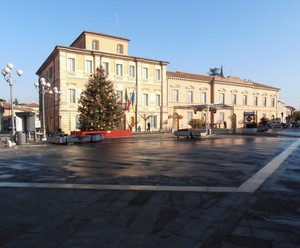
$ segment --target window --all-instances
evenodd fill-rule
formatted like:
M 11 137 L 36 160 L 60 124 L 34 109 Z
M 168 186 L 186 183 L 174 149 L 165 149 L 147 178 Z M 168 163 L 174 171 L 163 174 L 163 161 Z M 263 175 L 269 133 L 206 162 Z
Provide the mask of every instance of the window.
M 156 69 L 155 72 L 155 80 L 160 80 L 161 74 L 160 69 Z
M 201 103 L 206 103 L 206 92 L 201 92 Z
M 148 94 L 143 94 L 144 106 L 148 106 Z
M 153 118 L 153 128 L 157 128 L 157 117 L 156 114 Z
M 86 73 L 92 73 L 92 61 L 90 60 L 86 60 L 85 65 L 85 69 Z
M 267 98 L 265 97 L 262 98 L 263 104 L 263 106 L 267 106 Z
M 258 106 L 258 97 L 256 96 L 254 96 L 254 106 Z
M 223 123 L 224 123 L 225 119 L 225 113 L 224 112 L 220 112 L 220 122 Z
M 232 94 L 232 104 L 235 105 L 236 105 L 237 101 L 237 95 L 236 94 Z
M 103 62 L 103 67 L 105 71 L 106 75 L 110 74 L 109 73 L 109 63 L 107 62 Z
M 188 111 L 187 114 L 187 118 L 188 122 L 192 120 L 193 118 L 193 112 L 192 111 Z
M 75 89 L 69 89 L 69 102 L 71 103 L 75 103 L 76 102 L 75 93 Z
M 224 93 L 220 93 L 219 98 L 219 103 L 220 103 L 224 104 L 225 102 L 225 94 Z
M 117 53 L 119 54 L 123 54 L 123 46 L 119 44 L 117 46 Z
M 275 99 L 273 98 L 271 98 L 271 106 L 274 107 L 275 107 Z
M 131 77 L 135 77 L 135 66 L 131 65 L 129 67 L 129 76 Z
M 178 102 L 179 101 L 178 90 L 173 90 L 173 102 Z
M 123 74 L 123 65 L 121 64 L 116 64 L 116 75 L 118 76 L 122 76 Z
M 160 106 L 160 95 L 158 94 L 156 94 L 156 106 Z
M 75 71 L 75 58 L 68 58 L 68 70 L 71 71 Z
M 144 67 L 143 68 L 143 79 L 148 79 L 148 68 Z
M 80 117 L 81 116 L 77 115 L 75 117 L 76 124 L 74 125 L 76 125 L 76 129 L 80 129 Z
M 192 103 L 193 101 L 193 92 L 192 91 L 188 91 L 187 94 L 187 102 Z
M 247 105 L 247 95 L 243 95 L 243 105 Z
M 123 101 L 123 92 L 121 91 L 116 91 L 117 97 L 117 101 L 122 103 Z
M 92 50 L 98 50 L 98 41 L 92 41 Z

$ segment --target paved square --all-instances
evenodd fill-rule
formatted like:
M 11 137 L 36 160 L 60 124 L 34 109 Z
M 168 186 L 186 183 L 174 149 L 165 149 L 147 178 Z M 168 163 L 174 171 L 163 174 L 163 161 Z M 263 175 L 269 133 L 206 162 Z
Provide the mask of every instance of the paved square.
M 299 139 L 292 138 L 221 136 L 199 140 L 177 140 L 170 136 L 149 136 L 145 137 L 133 137 L 129 140 L 112 140 L 105 143 L 74 146 L 35 145 L 31 147 L 17 148 L 12 150 L 0 151 L 0 221 L 0 247 L 156 247 L 297 247 L 300 242 L 299 236 L 300 230 L 299 205 L 300 171 L 298 167 L 300 156 Z

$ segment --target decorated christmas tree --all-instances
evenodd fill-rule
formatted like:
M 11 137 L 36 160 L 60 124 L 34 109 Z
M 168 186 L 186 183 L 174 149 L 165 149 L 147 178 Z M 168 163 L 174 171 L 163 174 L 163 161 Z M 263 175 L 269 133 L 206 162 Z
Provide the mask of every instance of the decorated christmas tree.
M 80 112 L 79 119 L 80 131 L 102 130 L 111 130 L 115 129 L 120 125 L 123 114 L 122 106 L 114 90 L 113 84 L 107 77 L 103 68 L 101 67 L 96 70 L 95 74 L 91 76 L 86 86 L 86 90 L 82 92 L 79 101 L 79 106 L 78 111 Z

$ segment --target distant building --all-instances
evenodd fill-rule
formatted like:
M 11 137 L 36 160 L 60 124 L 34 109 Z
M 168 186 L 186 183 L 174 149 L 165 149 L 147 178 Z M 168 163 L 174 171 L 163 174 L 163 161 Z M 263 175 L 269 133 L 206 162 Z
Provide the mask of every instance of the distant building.
M 288 123 L 291 121 L 292 121 L 292 117 L 295 110 L 296 109 L 290 106 L 286 106 L 286 104 L 284 102 L 280 101 L 278 101 L 277 108 L 277 117 L 280 118 L 281 122 Z
M 91 74 L 95 72 L 96 68 L 102 66 L 105 70 L 110 80 L 114 82 L 115 90 L 121 102 L 125 104 L 126 92 L 128 93 L 128 98 L 133 100 L 129 111 L 125 111 L 125 117 L 122 124 L 124 129 L 132 128 L 133 131 L 146 131 L 146 123 L 150 123 L 151 131 L 169 130 L 179 128 L 189 128 L 189 120 L 194 119 L 201 119 L 210 123 L 212 127 L 223 127 L 225 121 L 228 128 L 244 126 L 244 112 L 255 112 L 257 117 L 256 121 L 263 117 L 271 119 L 280 117 L 278 110 L 279 93 L 280 89 L 234 77 L 216 77 L 180 72 L 167 72 L 168 61 L 137 57 L 128 55 L 128 49 L 129 39 L 95 32 L 83 31 L 70 46 L 56 46 L 52 52 L 36 72 L 39 78 L 44 77 L 46 81 L 59 88 L 61 95 L 57 101 L 45 94 L 45 107 L 46 127 L 48 132 L 54 132 L 60 128 L 67 134 L 74 130 L 78 130 L 78 100 Z M 197 111 L 190 109 L 179 109 L 178 106 L 197 105 L 202 104 L 222 104 L 229 108 L 219 109 L 214 112 L 206 113 L 207 110 Z
M 278 97 L 279 89 L 277 88 L 249 81 L 243 80 L 237 77 L 216 77 L 180 72 L 167 72 L 168 90 L 168 109 L 171 114 L 175 112 L 183 118 L 179 122 L 179 128 L 189 128 L 188 122 L 192 119 L 200 119 L 208 121 L 212 127 L 224 127 L 224 121 L 230 129 L 234 126 L 238 128 L 244 126 L 244 112 L 255 112 L 257 116 L 256 123 L 263 117 L 271 119 L 279 117 L 277 109 Z M 189 105 L 193 106 L 199 104 L 223 104 L 230 107 L 216 110 L 208 114 L 205 108 L 203 112 L 196 112 L 189 110 L 176 109 L 176 106 Z M 206 116 L 209 116 L 209 120 L 206 120 Z
M 15 123 L 17 131 L 30 131 L 28 130 L 27 130 L 29 123 L 27 123 L 29 117 L 34 116 L 35 121 L 34 124 L 34 128 L 31 129 L 33 129 L 37 126 L 39 126 L 39 105 L 34 103 L 30 103 L 32 104 L 23 104 L 13 105 L 14 115 L 15 119 Z M 11 130 L 11 104 L 7 102 L 3 99 L 0 99 L 0 131 L 7 131 Z

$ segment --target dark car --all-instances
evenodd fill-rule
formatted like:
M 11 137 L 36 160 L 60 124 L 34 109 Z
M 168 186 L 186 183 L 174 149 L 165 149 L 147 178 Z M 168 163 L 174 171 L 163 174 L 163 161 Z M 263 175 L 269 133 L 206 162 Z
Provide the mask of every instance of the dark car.
M 269 127 L 266 125 L 258 125 L 257 128 L 257 132 L 264 132 L 269 130 Z
M 270 124 L 270 128 L 273 128 L 271 129 L 276 128 L 282 128 L 282 123 L 278 122 L 271 122 Z
M 291 127 L 294 128 L 299 128 L 300 126 L 300 122 L 299 121 L 297 122 L 292 122 L 292 123 Z

